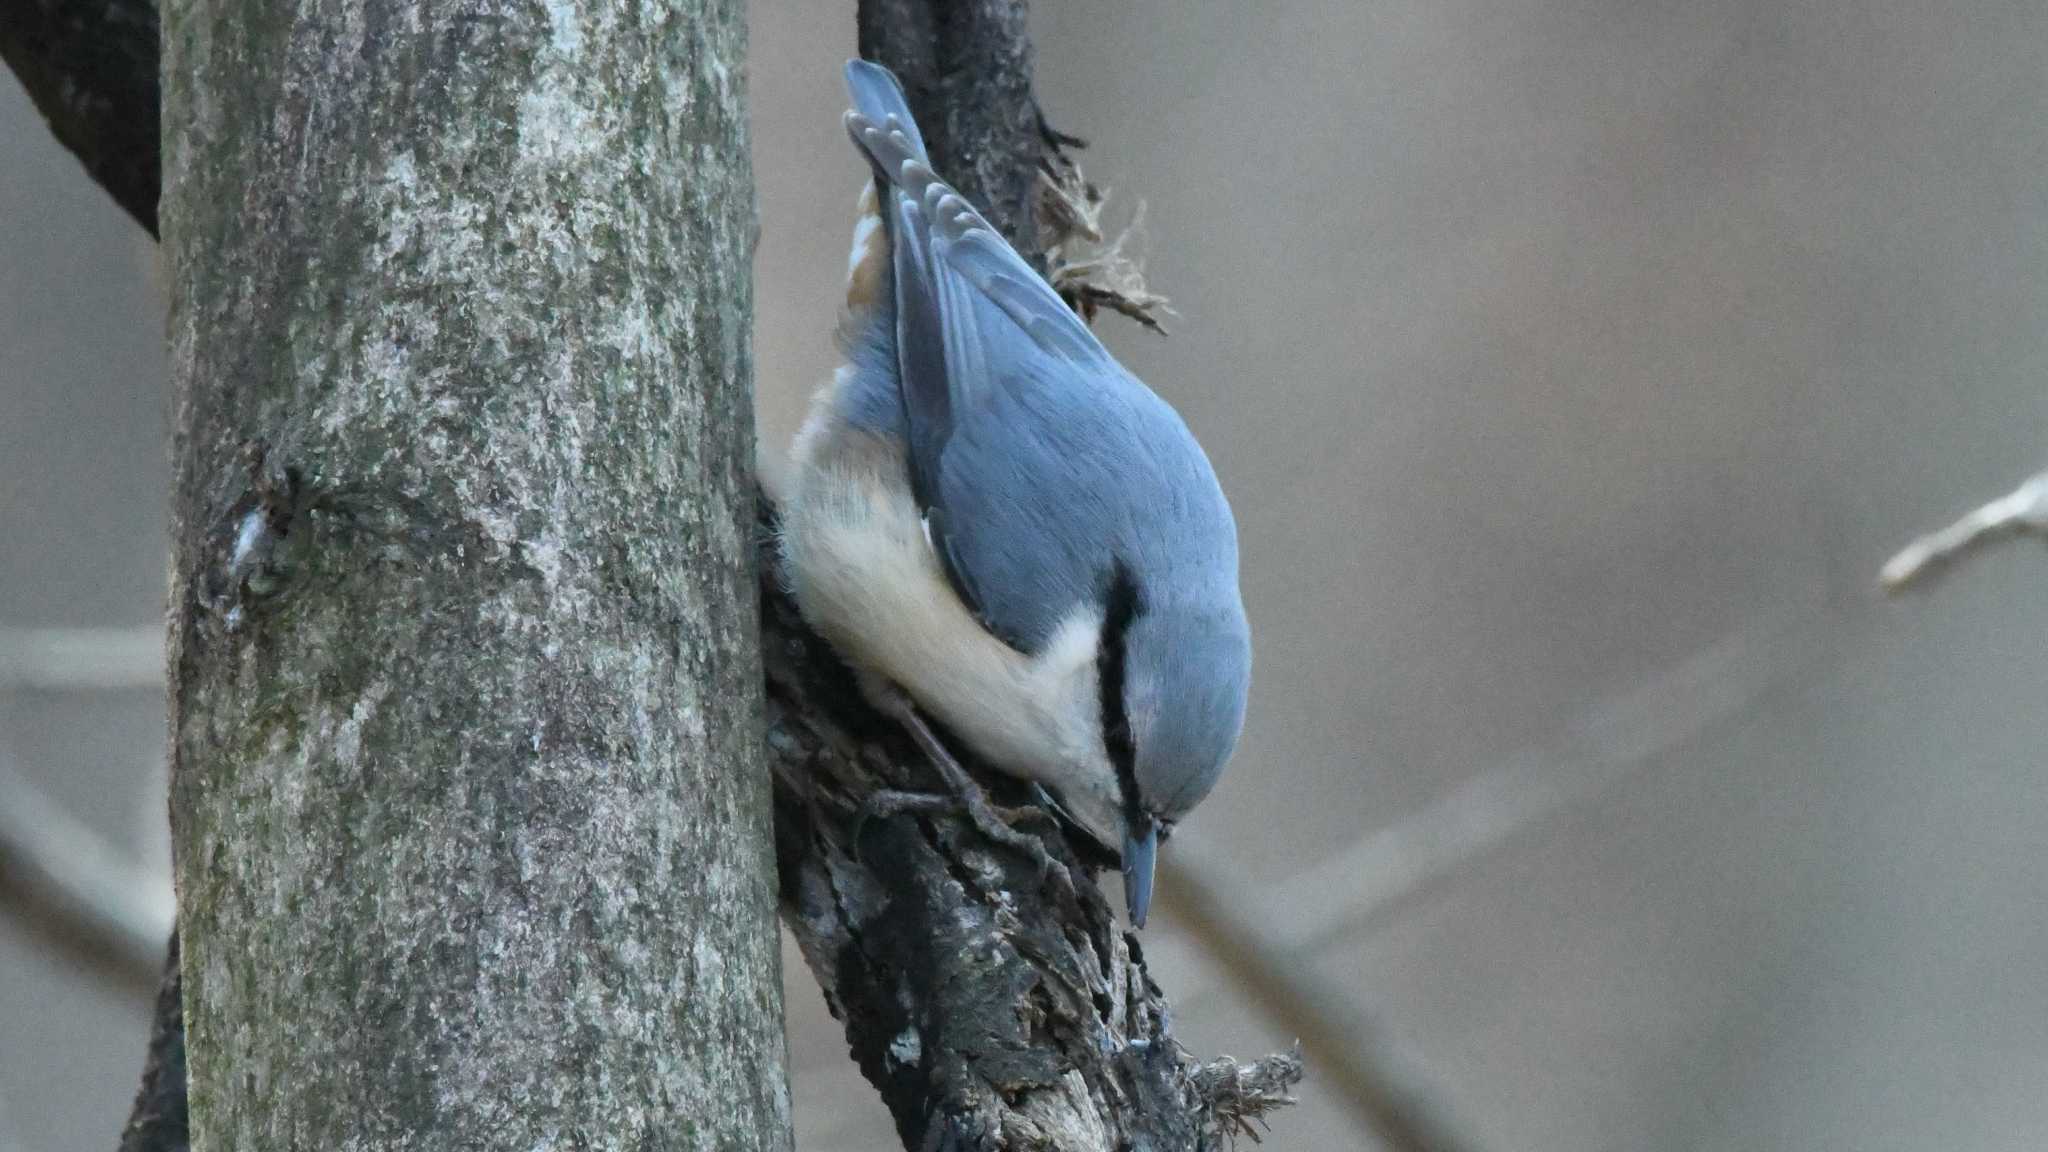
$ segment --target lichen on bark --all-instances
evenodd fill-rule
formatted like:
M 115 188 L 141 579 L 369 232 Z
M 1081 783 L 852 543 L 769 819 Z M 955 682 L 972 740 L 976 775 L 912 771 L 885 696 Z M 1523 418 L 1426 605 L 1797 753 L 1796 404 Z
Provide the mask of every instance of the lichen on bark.
M 185 0 L 164 7 L 164 232 L 177 429 L 171 661 L 173 800 L 194 1139 L 203 1147 L 788 1147 L 788 1123 L 751 539 L 751 184 L 743 93 L 744 14 L 737 2 L 476 1 L 453 7 L 392 0 Z

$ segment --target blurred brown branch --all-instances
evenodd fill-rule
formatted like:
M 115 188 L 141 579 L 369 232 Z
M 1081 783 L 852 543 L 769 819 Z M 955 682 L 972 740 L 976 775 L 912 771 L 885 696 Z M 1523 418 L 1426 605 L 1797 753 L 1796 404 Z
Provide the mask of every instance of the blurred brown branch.
M 0 749 L 0 909 L 18 916 L 73 959 L 105 974 L 126 988 L 146 994 L 157 986 L 164 938 L 174 919 L 174 898 L 167 882 L 131 865 L 90 830 L 33 786 Z

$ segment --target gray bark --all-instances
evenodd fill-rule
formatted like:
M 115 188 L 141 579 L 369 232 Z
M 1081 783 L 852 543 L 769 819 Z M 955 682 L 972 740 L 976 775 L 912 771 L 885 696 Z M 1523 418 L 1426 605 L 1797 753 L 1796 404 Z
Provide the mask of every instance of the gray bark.
M 177 429 L 171 653 L 172 790 L 192 1136 L 201 1148 L 527 1147 L 785 1149 L 789 1138 L 751 527 L 751 186 L 744 102 L 744 10 L 719 0 L 437 5 L 399 0 L 181 0 L 164 8 L 164 235 Z

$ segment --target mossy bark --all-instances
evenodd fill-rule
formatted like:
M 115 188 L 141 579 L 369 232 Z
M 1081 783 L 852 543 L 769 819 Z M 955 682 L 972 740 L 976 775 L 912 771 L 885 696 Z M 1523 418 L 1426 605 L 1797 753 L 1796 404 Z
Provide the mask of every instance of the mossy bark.
M 405 0 L 175 0 L 163 8 L 163 227 L 176 410 L 172 635 L 172 791 L 194 1144 L 201 1148 L 533 1147 L 783 1149 L 790 1143 L 751 527 L 751 183 L 744 101 L 744 9 L 718 0 L 418 3 Z

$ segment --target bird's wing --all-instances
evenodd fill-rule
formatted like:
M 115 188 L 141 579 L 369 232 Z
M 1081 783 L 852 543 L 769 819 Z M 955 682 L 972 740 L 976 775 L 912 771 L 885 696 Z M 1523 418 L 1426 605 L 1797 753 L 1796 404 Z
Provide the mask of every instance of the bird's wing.
M 934 174 L 899 84 L 887 69 L 853 60 L 846 71 L 854 106 L 846 115 L 847 132 L 873 165 L 878 184 L 888 190 L 885 216 L 892 242 L 899 374 L 906 417 L 912 486 L 925 513 L 933 542 L 961 596 L 1001 635 L 1015 644 L 1037 631 L 1038 610 L 1019 613 L 989 600 L 988 588 L 1011 588 L 1009 573 L 986 572 L 956 526 L 990 514 L 989 501 L 963 489 L 992 482 L 1039 485 L 1044 442 L 1060 440 L 1060 430 L 1027 424 L 966 429 L 967 425 L 1027 416 L 1085 418 L 1087 400 L 1074 394 L 1094 380 L 1128 381 L 1087 325 L 962 196 Z M 1029 508 L 1010 508 L 1008 530 L 1038 538 L 1054 527 Z M 1077 573 L 1051 581 L 1062 588 L 1095 579 L 1095 572 Z M 1017 388 L 1035 393 L 1029 414 L 1018 411 Z M 1071 404 L 1046 406 L 1050 393 L 1066 393 Z M 1044 502 L 1056 494 L 1034 487 L 1031 499 Z M 1068 548 L 1040 553 L 1053 565 Z M 984 537 L 991 526 L 979 522 L 969 534 Z

